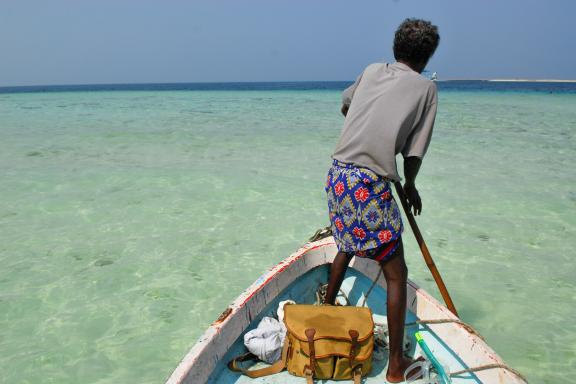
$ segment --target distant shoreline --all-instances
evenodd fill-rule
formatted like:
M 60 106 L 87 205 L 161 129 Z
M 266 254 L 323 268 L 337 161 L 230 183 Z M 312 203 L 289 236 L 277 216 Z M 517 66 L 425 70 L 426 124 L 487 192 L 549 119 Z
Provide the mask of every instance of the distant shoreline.
M 461 78 L 463 79 L 440 79 L 436 81 L 477 81 L 500 82 L 523 82 L 544 83 L 576 83 L 576 79 L 514 79 L 516 78 L 508 79 L 505 78 L 501 79 L 467 79 Z
M 542 82 L 557 83 L 555 82 L 561 83 L 565 82 L 566 83 L 576 83 L 576 80 L 572 79 L 572 80 L 550 79 L 492 79 L 488 81 L 497 82 Z

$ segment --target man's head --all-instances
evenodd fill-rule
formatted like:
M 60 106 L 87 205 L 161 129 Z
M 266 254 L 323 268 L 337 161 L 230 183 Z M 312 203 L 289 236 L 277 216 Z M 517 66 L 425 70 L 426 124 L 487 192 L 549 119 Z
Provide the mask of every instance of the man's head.
M 435 51 L 439 43 L 440 37 L 436 26 L 425 20 L 409 18 L 403 21 L 396 31 L 393 48 L 395 59 L 408 65 L 417 72 L 422 72 L 428 61 Z

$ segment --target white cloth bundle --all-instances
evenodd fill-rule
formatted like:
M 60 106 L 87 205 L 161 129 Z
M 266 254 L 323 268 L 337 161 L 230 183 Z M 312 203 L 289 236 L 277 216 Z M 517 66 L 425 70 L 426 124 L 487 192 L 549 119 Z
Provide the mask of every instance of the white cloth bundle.
M 259 324 L 257 328 L 247 332 L 244 336 L 244 343 L 248 350 L 258 357 L 262 361 L 272 364 L 281 358 L 282 347 L 286 333 L 284 325 L 277 320 L 271 317 L 264 317 Z
M 279 303 L 277 312 L 279 320 L 271 317 L 264 317 L 255 329 L 248 332 L 244 335 L 244 343 L 248 350 L 255 355 L 262 361 L 272 364 L 281 358 L 282 349 L 286 333 L 286 329 L 283 320 L 284 313 L 283 306 L 289 303 L 295 304 L 293 300 L 287 300 Z

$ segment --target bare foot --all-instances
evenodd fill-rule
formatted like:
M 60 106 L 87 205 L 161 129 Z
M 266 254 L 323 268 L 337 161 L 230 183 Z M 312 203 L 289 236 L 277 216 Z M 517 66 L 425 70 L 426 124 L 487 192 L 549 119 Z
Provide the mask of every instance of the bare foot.
M 417 361 L 422 361 L 425 359 L 423 357 L 419 357 L 419 358 L 415 360 L 403 357 L 400 364 L 395 364 L 389 363 L 388 370 L 386 376 L 386 380 L 390 383 L 400 383 L 404 381 L 404 373 L 407 368 L 412 364 Z M 417 368 L 412 371 L 407 373 L 407 378 L 416 379 L 420 378 L 421 374 Z

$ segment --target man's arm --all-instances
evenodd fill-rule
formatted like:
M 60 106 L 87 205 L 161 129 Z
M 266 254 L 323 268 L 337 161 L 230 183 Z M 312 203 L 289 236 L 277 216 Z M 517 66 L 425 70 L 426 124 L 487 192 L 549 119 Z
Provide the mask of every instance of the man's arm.
M 362 72 L 357 78 L 353 84 L 343 91 L 342 96 L 342 102 L 341 113 L 345 116 L 347 115 L 354 93 L 360 82 L 363 74 Z
M 427 98 L 429 103 L 420 120 L 416 127 L 408 139 L 402 152 L 404 159 L 404 167 L 405 183 L 404 188 L 408 201 L 409 206 L 413 209 L 415 215 L 421 214 L 422 204 L 419 194 L 415 186 L 415 180 L 421 165 L 422 159 L 425 154 L 430 142 L 437 109 L 437 92 L 436 85 L 430 81 Z
M 421 199 L 415 185 L 415 180 L 421 165 L 422 161 L 419 157 L 405 157 L 404 160 L 404 172 L 405 180 L 404 189 L 406 196 L 408 200 L 409 207 L 413 209 L 414 215 L 421 215 L 422 205 Z

